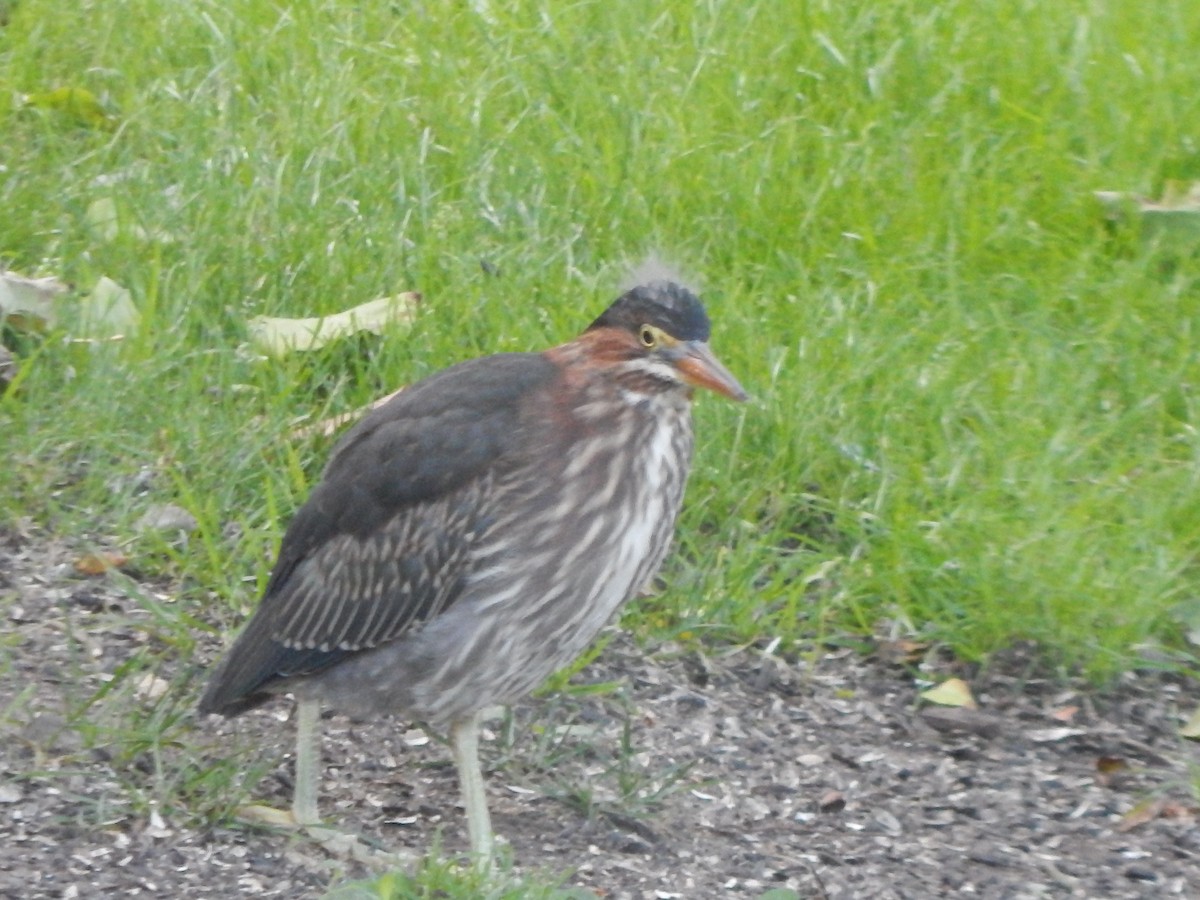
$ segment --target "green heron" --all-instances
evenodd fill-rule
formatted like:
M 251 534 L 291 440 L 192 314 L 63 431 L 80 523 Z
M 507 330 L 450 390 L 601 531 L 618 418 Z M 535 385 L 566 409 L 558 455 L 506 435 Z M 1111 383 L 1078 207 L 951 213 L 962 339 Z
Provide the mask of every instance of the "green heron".
M 747 394 L 709 349 L 710 322 L 699 299 L 673 277 L 650 276 L 621 296 L 575 340 L 543 352 L 498 354 L 457 364 L 404 390 L 353 426 L 336 446 L 322 478 L 287 529 L 261 604 L 213 674 L 199 710 L 233 717 L 287 691 L 297 700 L 297 753 L 292 815 L 297 824 L 316 824 L 320 704 L 356 716 L 397 713 L 435 727 L 448 727 L 465 807 L 472 854 L 483 864 L 491 857 L 492 836 L 477 748 L 480 710 L 513 702 L 580 654 L 620 607 L 651 579 L 666 554 L 681 504 L 693 447 L 690 402 L 696 386 L 742 401 Z

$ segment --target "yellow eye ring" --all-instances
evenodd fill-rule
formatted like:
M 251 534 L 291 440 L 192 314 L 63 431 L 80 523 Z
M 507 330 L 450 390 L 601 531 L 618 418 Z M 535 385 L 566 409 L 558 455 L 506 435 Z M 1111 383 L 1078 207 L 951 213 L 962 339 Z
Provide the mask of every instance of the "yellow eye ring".
M 639 334 L 639 338 L 643 346 L 649 349 L 654 347 L 657 342 L 657 337 L 653 328 L 647 325 L 641 328 Z

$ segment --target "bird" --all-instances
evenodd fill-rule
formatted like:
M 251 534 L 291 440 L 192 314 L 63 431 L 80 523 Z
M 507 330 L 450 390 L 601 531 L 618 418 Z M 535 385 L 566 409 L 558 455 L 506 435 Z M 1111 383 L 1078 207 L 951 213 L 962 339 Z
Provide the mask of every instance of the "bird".
M 297 744 L 291 817 L 298 826 L 318 825 L 319 721 L 322 707 L 360 718 L 393 714 L 448 733 L 466 815 L 471 856 L 483 867 L 491 860 L 494 841 L 478 754 L 481 710 L 515 702 L 579 656 L 627 601 L 652 581 L 672 541 L 693 453 L 692 400 L 698 387 L 740 402 L 748 395 L 709 347 L 710 319 L 696 292 L 670 271 L 651 269 L 608 306 L 577 338 L 540 352 L 510 352 L 466 360 L 413 384 L 364 416 L 337 443 L 315 488 L 287 526 L 261 602 L 211 675 L 199 704 L 201 713 L 235 716 L 288 692 L 296 699 Z

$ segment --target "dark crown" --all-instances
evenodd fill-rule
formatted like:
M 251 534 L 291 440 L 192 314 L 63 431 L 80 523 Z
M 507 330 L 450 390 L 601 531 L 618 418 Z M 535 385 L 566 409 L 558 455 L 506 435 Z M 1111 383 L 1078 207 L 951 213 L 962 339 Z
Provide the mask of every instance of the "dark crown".
M 703 305 L 697 296 L 680 284 L 670 281 L 652 281 L 634 287 L 621 296 L 589 326 L 588 330 L 607 327 L 633 331 L 647 324 L 657 327 L 679 340 L 692 340 L 707 341 L 710 335 L 710 322 Z

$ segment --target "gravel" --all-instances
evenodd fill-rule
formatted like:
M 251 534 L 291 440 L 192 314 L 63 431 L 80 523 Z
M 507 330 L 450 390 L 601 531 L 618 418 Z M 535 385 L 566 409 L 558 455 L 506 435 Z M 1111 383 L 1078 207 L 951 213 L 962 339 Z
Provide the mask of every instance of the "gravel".
M 494 825 L 517 872 L 553 877 L 606 898 L 758 897 L 775 888 L 827 898 L 971 896 L 990 898 L 1200 896 L 1200 837 L 1195 820 L 1200 747 L 1178 736 L 1181 717 L 1195 704 L 1196 684 L 1169 675 L 1132 673 L 1102 695 L 1071 682 L 1038 678 L 1036 652 L 1020 646 L 979 671 L 918 646 L 878 644 L 872 654 L 831 649 L 786 659 L 759 647 L 702 651 L 670 645 L 639 647 L 614 629 L 598 659 L 573 678 L 570 689 L 528 700 L 489 723 L 482 748 Z M 463 854 L 467 841 L 453 768 L 445 744 L 407 722 L 325 718 L 322 812 L 328 824 L 360 842 L 324 842 L 218 815 L 240 801 L 284 808 L 290 799 L 291 707 L 283 700 L 234 721 L 198 719 L 190 712 L 207 663 L 220 651 L 216 640 L 198 632 L 196 648 L 181 647 L 162 617 L 175 614 L 171 590 L 112 572 L 84 577 L 75 569 L 85 546 L 27 528 L 0 531 L 0 846 L 0 896 L 318 897 L 346 880 L 372 875 L 379 858 L 363 851 Z M 927 683 L 950 675 L 968 681 L 980 708 L 924 706 L 917 696 Z

